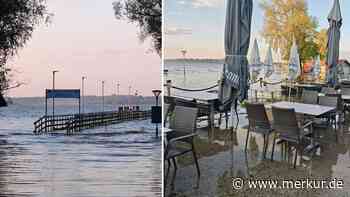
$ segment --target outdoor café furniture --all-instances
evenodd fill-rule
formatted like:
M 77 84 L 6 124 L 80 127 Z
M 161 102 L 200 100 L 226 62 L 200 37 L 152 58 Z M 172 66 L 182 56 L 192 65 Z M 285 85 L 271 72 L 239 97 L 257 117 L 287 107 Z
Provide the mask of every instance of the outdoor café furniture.
M 219 125 L 221 125 L 222 115 L 223 114 L 225 114 L 225 116 L 226 130 L 228 127 L 228 120 L 229 118 L 228 113 L 231 109 L 232 104 L 233 106 L 234 100 L 235 99 L 230 99 L 232 100 L 224 105 L 220 102 L 218 101 L 220 100 L 216 100 L 216 102 L 214 102 L 214 109 L 215 111 L 220 113 L 219 121 Z
M 330 87 L 322 87 L 321 92 L 322 93 L 328 95 L 337 94 L 338 93 L 334 88 Z
M 302 95 L 302 103 L 311 104 L 317 104 L 318 102 L 318 92 L 316 91 L 307 90 L 303 90 Z
M 213 133 L 214 133 L 214 124 L 215 106 L 216 102 L 217 104 L 218 98 L 218 94 L 214 93 L 207 92 L 203 91 L 199 92 L 183 91 L 172 91 L 171 93 L 173 97 L 178 98 L 180 98 L 188 100 L 194 100 L 197 102 L 197 106 L 200 108 L 206 106 L 207 106 L 209 116 L 208 114 L 208 118 L 209 126 L 208 135 L 210 131 Z
M 319 117 L 323 115 L 326 115 L 333 112 L 338 108 L 334 107 L 326 106 L 311 104 L 307 104 L 294 102 L 280 101 L 282 102 L 277 102 L 266 106 L 266 107 L 285 108 L 290 109 L 294 109 L 294 110 L 296 114 L 305 115 L 309 117 Z M 315 143 L 314 143 L 311 148 L 312 150 L 317 148 L 319 145 Z
M 344 114 L 346 111 L 350 111 L 350 87 L 347 86 L 343 87 L 345 86 L 341 87 L 342 101 L 343 99 L 344 107 Z
M 320 96 L 319 99 L 319 105 L 333 107 L 337 109 L 333 111 L 324 116 L 319 116 L 321 117 L 325 117 L 329 120 L 327 122 L 332 125 L 334 125 L 335 130 L 336 132 L 337 120 L 337 115 L 341 115 L 340 114 L 342 110 L 339 110 L 339 102 L 342 102 L 339 100 L 341 100 L 339 96 Z
M 297 120 L 296 114 L 294 108 L 280 108 L 272 106 L 273 122 L 273 127 L 274 131 L 278 134 L 274 136 L 271 160 L 273 160 L 273 157 L 276 140 L 278 138 L 283 142 L 284 142 L 291 146 L 295 147 L 294 168 L 296 167 L 296 163 L 298 151 L 302 158 L 302 153 L 307 145 L 309 145 L 309 138 L 304 137 L 306 136 L 305 129 L 308 128 L 311 133 L 312 131 L 312 120 L 300 126 Z
M 171 165 L 171 162 L 173 162 L 174 168 L 174 174 L 173 181 L 175 178 L 177 169 L 176 158 L 187 153 L 192 153 L 196 167 L 198 176 L 198 181 L 200 177 L 200 171 L 197 156 L 195 149 L 194 142 L 194 137 L 198 135 L 195 133 L 196 129 L 196 122 L 198 110 L 197 108 L 188 107 L 180 106 L 175 106 L 171 120 L 169 124 L 171 131 L 166 134 L 166 142 L 167 142 L 164 153 L 164 158 L 168 163 L 167 175 L 169 173 L 169 169 Z
M 317 91 L 318 88 L 319 90 L 319 86 L 314 84 L 307 84 L 301 83 L 297 83 L 293 85 L 296 89 L 296 96 L 299 97 L 300 93 L 301 93 L 305 90 Z
M 263 154 L 263 158 L 267 157 L 266 156 L 266 152 L 268 148 L 268 143 L 269 135 L 273 132 L 270 122 L 266 113 L 265 107 L 264 104 L 260 103 L 248 103 L 247 102 L 246 107 L 248 118 L 248 123 L 249 123 L 248 127 L 246 140 L 245 147 L 245 151 L 247 151 L 247 148 L 249 137 L 250 132 L 254 132 L 257 133 L 262 134 L 264 139 Z

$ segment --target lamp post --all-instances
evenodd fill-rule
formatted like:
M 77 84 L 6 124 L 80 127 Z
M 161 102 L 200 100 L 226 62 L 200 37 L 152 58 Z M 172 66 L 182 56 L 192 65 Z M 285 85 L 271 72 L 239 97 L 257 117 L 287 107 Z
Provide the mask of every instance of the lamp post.
M 158 99 L 161 93 L 161 90 L 152 90 L 153 93 L 156 98 L 156 107 L 158 107 Z M 158 123 L 156 123 L 156 137 L 158 137 Z
M 128 105 L 130 108 L 130 101 L 131 97 L 130 99 L 131 95 L 131 91 L 132 87 L 130 85 L 128 88 Z
M 118 96 L 119 98 L 119 93 L 120 85 L 118 81 L 117 85 L 116 95 L 117 105 L 118 107 L 119 105 L 118 104 L 119 100 Z
M 54 92 L 55 88 L 55 73 L 60 72 L 58 70 L 54 70 L 52 71 L 53 77 L 53 82 L 52 86 L 53 84 L 52 89 L 53 94 L 52 101 L 52 114 L 54 118 L 55 101 L 55 96 Z
M 88 78 L 84 77 L 86 76 L 82 76 L 82 113 L 84 113 L 84 80 Z
M 102 81 L 102 110 L 104 113 L 104 85 L 105 81 Z

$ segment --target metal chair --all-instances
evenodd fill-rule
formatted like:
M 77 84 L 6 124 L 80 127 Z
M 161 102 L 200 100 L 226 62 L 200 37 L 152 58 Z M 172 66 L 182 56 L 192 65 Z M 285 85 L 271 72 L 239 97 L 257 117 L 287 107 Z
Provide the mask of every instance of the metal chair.
M 176 176 L 177 166 L 176 162 L 176 158 L 187 153 L 192 153 L 196 167 L 198 177 L 197 186 L 199 181 L 200 176 L 200 172 L 197 155 L 195 150 L 194 143 L 194 138 L 197 134 L 195 133 L 196 129 L 196 121 L 198 112 L 197 108 L 188 107 L 180 106 L 175 106 L 173 113 L 172 120 L 170 123 L 170 127 L 173 131 L 167 134 L 167 144 L 165 148 L 164 155 L 165 160 L 168 162 L 168 166 L 166 178 L 168 175 L 170 166 L 172 161 L 174 165 L 174 174 L 172 184 Z M 177 145 L 181 144 L 181 146 Z
M 258 103 L 247 103 L 246 106 L 248 117 L 249 124 L 248 127 L 245 146 L 245 151 L 247 151 L 247 146 L 249 138 L 250 131 L 262 134 L 264 139 L 263 154 L 263 158 L 267 157 L 266 156 L 266 152 L 268 147 L 268 142 L 269 136 L 272 132 L 273 131 L 265 110 L 264 104 Z
M 325 95 L 332 94 L 337 94 L 337 92 L 334 88 L 328 87 L 322 87 L 321 92 L 322 93 L 327 94 Z
M 308 104 L 317 104 L 318 102 L 318 92 L 316 91 L 307 90 L 303 90 L 302 95 L 302 102 Z
M 342 86 L 341 89 L 341 94 L 344 95 L 350 95 L 350 87 L 348 86 Z M 344 100 L 344 116 L 345 114 L 346 111 L 350 111 L 350 100 Z
M 334 125 L 336 137 L 337 137 L 337 116 L 341 114 L 342 113 L 342 109 L 339 109 L 340 105 L 340 99 L 341 101 L 340 95 L 338 96 L 320 96 L 319 99 L 319 105 L 327 106 L 336 108 L 336 110 L 329 113 L 323 116 L 319 117 L 320 118 L 327 118 L 327 123 L 332 124 Z
M 296 114 L 294 109 L 282 108 L 272 107 L 273 121 L 273 127 L 274 131 L 278 134 L 278 137 L 282 142 L 295 147 L 295 154 L 294 163 L 293 167 L 296 168 L 297 155 L 299 151 L 301 158 L 304 149 L 308 144 L 308 139 L 304 136 L 309 133 L 305 133 L 305 129 L 309 127 L 311 134 L 313 131 L 312 126 L 314 122 L 309 121 L 304 124 L 300 126 L 297 120 Z M 277 135 L 275 135 L 274 138 L 272 152 L 271 160 L 273 160 L 273 157 L 275 145 L 277 139 Z

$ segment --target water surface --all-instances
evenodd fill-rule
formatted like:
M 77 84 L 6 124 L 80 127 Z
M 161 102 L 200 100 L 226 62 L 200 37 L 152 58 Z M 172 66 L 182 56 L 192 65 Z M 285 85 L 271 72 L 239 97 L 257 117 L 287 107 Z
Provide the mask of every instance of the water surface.
M 43 98 L 22 98 L 14 100 L 14 104 L 6 108 L 0 108 L 0 196 L 85 197 L 124 196 L 160 196 L 161 190 L 161 143 L 159 138 L 155 138 L 155 127 L 147 120 L 134 121 L 86 130 L 72 136 L 67 136 L 62 133 L 36 136 L 32 134 L 33 122 L 44 113 Z M 57 113 L 73 113 L 77 111 L 76 102 L 57 102 Z M 100 103 L 93 99 L 86 102 L 86 111 L 97 111 L 101 109 Z M 105 109 L 112 109 L 112 103 L 106 103 Z M 144 103 L 143 108 L 150 107 Z

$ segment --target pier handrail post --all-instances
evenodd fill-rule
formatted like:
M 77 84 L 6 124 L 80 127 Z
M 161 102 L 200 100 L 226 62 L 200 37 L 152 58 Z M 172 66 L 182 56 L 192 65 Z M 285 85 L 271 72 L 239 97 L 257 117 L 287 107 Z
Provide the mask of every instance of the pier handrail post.
M 171 82 L 171 80 L 167 80 L 166 82 L 167 90 L 167 96 L 171 96 L 172 80 Z

